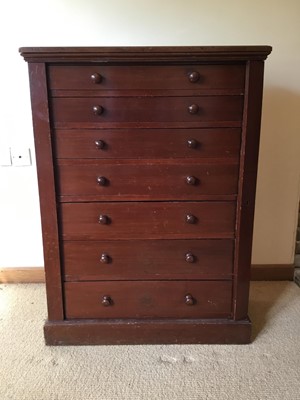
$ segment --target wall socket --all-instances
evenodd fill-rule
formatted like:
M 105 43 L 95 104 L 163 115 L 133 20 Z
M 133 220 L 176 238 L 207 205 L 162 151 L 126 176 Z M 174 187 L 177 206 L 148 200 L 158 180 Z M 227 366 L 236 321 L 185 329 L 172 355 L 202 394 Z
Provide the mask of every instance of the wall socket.
M 0 165 L 3 166 L 15 166 L 19 167 L 24 166 L 30 166 L 32 165 L 30 148 L 26 147 L 13 147 L 11 148 L 5 148 L 1 149 L 0 156 Z
M 30 166 L 31 164 L 31 153 L 29 148 L 23 147 L 13 147 L 10 149 L 11 155 L 12 165 L 15 166 Z

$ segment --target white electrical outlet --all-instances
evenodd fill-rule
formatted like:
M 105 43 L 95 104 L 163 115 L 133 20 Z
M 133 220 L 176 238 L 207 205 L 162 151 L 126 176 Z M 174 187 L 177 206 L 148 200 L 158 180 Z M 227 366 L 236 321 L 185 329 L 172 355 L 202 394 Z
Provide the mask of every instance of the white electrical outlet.
M 25 147 L 14 147 L 10 149 L 11 155 L 12 165 L 15 166 L 30 166 L 31 164 L 31 156 L 30 149 Z

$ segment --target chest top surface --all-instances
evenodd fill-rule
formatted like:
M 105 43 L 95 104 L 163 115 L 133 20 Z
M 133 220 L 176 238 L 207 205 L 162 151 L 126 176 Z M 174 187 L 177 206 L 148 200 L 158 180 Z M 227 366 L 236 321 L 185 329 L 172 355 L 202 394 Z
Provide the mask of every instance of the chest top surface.
M 203 61 L 217 61 L 256 60 L 265 60 L 273 48 L 269 46 L 169 46 L 171 47 L 163 46 L 143 47 L 138 47 L 22 47 L 18 50 L 27 62 L 70 62 L 81 61 L 108 62 L 113 60 L 117 62 L 128 61 L 145 61 L 152 62 L 156 61 L 165 62 L 183 62 L 192 61 L 196 62 Z

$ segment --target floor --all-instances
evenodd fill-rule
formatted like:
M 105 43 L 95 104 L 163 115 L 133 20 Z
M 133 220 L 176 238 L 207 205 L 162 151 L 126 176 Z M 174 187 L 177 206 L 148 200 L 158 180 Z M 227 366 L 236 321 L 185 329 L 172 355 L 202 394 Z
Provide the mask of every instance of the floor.
M 42 333 L 43 322 L 46 317 L 45 288 L 43 284 L 14 285 L 0 284 L 0 400 L 7 400 L 141 400 L 228 400 L 300 400 L 300 289 L 294 282 L 253 282 L 251 287 L 250 314 L 253 324 L 253 340 L 250 345 L 232 346 L 209 345 L 101 346 L 55 347 L 45 346 Z

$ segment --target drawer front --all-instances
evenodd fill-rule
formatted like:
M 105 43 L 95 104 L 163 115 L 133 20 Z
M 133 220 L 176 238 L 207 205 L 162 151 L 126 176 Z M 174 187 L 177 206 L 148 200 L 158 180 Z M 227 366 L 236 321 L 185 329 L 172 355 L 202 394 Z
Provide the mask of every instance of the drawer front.
M 54 136 L 54 140 L 57 158 L 89 158 L 93 159 L 136 158 L 233 158 L 238 159 L 240 148 L 241 133 L 240 129 L 231 129 L 226 129 L 133 129 L 129 130 L 123 129 L 79 130 L 56 130 Z
M 163 164 L 150 162 L 139 163 L 135 161 L 119 162 L 100 161 L 87 164 L 81 161 L 74 165 L 58 165 L 59 188 L 58 193 L 63 196 L 77 195 L 82 196 L 95 196 L 99 200 L 112 200 L 116 201 L 133 200 L 199 200 L 204 195 L 225 195 L 236 194 L 239 168 L 238 164 L 190 164 L 183 161 L 174 163 Z
M 133 202 L 111 203 L 65 203 L 60 205 L 60 211 L 62 238 L 66 240 L 82 240 L 139 239 L 216 238 L 233 238 L 235 222 L 235 202 L 174 202 L 170 203 L 162 202 Z
M 219 121 L 241 121 L 243 109 L 243 96 L 188 96 L 184 97 L 126 97 L 64 98 L 56 98 L 52 99 L 52 114 L 55 127 L 63 127 L 70 123 L 95 123 L 100 125 L 107 122 L 132 122 L 136 123 L 141 122 L 196 122 Z
M 220 281 L 216 282 L 206 281 L 150 281 L 144 282 L 122 281 L 120 282 L 69 282 L 64 284 L 65 290 L 65 313 L 67 319 L 78 318 L 174 318 L 184 318 L 229 317 L 231 313 L 231 293 L 232 285 L 231 281 Z
M 100 280 L 124 280 L 187 279 L 229 279 L 232 275 L 234 240 L 221 240 L 141 240 L 133 241 L 129 240 L 111 241 L 66 241 L 62 243 L 64 272 L 64 280 L 69 281 Z
M 211 89 L 221 89 L 226 88 L 244 90 L 245 72 L 244 65 L 199 65 L 177 66 L 112 66 L 90 65 L 88 66 L 52 66 L 48 67 L 49 85 L 51 89 L 86 90 L 117 90 L 124 89 L 128 90 L 137 89 L 165 89 L 169 90 L 180 89 Z

